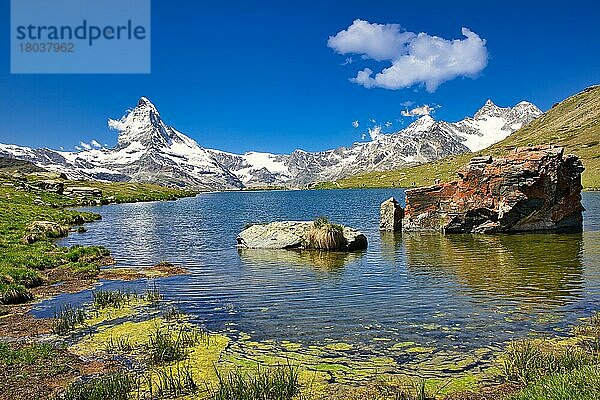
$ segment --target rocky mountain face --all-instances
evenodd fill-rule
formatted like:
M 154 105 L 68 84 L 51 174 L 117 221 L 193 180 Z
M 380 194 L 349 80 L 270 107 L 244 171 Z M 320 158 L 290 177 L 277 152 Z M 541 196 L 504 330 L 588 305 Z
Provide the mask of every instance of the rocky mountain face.
M 118 131 L 118 145 L 111 149 L 94 149 L 77 152 L 65 152 L 0 144 L 0 155 L 28 161 L 46 169 L 64 173 L 73 178 L 119 181 L 151 182 L 168 186 L 185 187 L 202 190 L 224 190 L 273 185 L 300 187 L 318 181 L 339 179 L 357 173 L 395 169 L 431 161 L 451 155 L 479 150 L 499 141 L 540 115 L 541 111 L 534 104 L 522 102 L 511 108 L 501 108 L 488 101 L 474 116 L 455 123 L 436 121 L 429 116 L 423 116 L 401 131 L 391 134 L 378 134 L 374 140 L 322 152 L 306 152 L 298 149 L 290 154 L 278 154 L 250 152 L 241 155 L 203 148 L 194 140 L 164 123 L 154 105 L 143 96 L 136 106 L 119 120 L 109 120 L 109 126 Z

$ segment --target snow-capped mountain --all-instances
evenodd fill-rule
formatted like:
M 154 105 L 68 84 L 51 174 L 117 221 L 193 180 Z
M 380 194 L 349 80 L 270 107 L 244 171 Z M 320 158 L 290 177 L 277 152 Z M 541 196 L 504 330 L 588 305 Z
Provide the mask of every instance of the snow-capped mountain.
M 394 169 L 431 161 L 450 155 L 479 150 L 501 140 L 543 113 L 534 105 L 524 101 L 513 107 L 501 108 L 488 101 L 475 115 L 455 123 L 436 121 L 428 115 L 422 117 L 401 131 L 390 134 L 375 132 L 373 140 L 322 152 L 308 152 L 297 150 L 288 155 L 250 152 L 241 155 L 203 148 L 197 142 L 163 122 L 156 107 L 146 98 L 142 97 L 135 108 L 131 109 L 119 120 L 108 120 L 109 126 L 118 132 L 118 145 L 111 149 L 102 148 L 73 152 L 67 152 L 0 144 L 0 156 L 24 159 L 46 169 L 65 173 L 74 178 L 121 181 L 151 182 L 164 185 L 206 190 L 223 190 L 270 185 L 302 186 L 317 181 L 337 179 L 358 173 Z

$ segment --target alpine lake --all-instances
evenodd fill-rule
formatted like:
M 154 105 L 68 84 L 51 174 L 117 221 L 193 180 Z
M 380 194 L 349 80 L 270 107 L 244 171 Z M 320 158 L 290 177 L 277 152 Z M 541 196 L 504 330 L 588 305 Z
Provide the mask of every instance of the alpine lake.
M 59 245 L 102 245 L 110 250 L 119 267 L 144 268 L 165 260 L 188 269 L 188 274 L 154 280 L 102 281 L 98 287 L 106 291 L 116 289 L 143 292 L 156 285 L 166 301 L 189 315 L 189 322 L 228 340 L 214 360 L 217 365 L 290 363 L 302 367 L 328 383 L 360 384 L 378 375 L 401 376 L 450 380 L 461 386 L 483 378 L 497 367 L 497 358 L 509 341 L 531 337 L 567 336 L 574 324 L 600 310 L 600 193 L 584 192 L 584 233 L 568 234 L 456 235 L 379 233 L 379 203 L 392 196 L 402 202 L 405 194 L 399 189 L 356 189 L 350 190 L 229 192 L 207 193 L 177 201 L 111 205 L 81 209 L 102 214 L 102 220 L 87 225 L 88 231 L 61 239 Z M 238 250 L 235 237 L 247 224 L 286 220 L 310 220 L 326 215 L 331 221 L 361 230 L 369 240 L 368 250 L 356 253 L 331 253 L 285 250 Z M 90 291 L 63 295 L 39 303 L 31 313 L 46 318 L 64 304 L 81 305 L 91 301 Z

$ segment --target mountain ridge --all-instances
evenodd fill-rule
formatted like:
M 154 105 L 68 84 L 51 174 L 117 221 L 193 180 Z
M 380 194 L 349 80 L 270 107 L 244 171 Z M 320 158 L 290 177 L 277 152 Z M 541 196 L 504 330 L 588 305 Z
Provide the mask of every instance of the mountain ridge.
M 582 184 L 586 190 L 600 190 L 600 85 L 593 85 L 555 104 L 545 113 L 503 140 L 483 150 L 468 154 L 455 155 L 428 163 L 401 169 L 355 175 L 333 182 L 322 182 L 317 186 L 321 188 L 384 187 L 407 187 L 431 185 L 438 181 L 448 181 L 455 178 L 457 169 L 468 162 L 471 157 L 481 155 L 502 155 L 518 147 L 534 145 L 557 145 L 565 147 L 566 151 L 577 155 L 581 158 L 586 168 L 582 175 Z
M 356 173 L 391 169 L 424 163 L 451 155 L 475 151 L 510 135 L 514 130 L 541 115 L 541 111 L 530 102 L 521 102 L 513 107 L 498 107 L 490 100 L 473 116 L 454 123 L 438 121 L 427 115 L 415 120 L 405 129 L 389 134 L 380 134 L 370 142 L 357 142 L 350 146 L 318 152 L 308 152 L 298 149 L 289 154 L 277 154 L 251 151 L 243 154 L 236 154 L 213 149 L 207 149 L 163 121 L 157 108 L 147 97 L 141 97 L 134 108 L 130 109 L 119 120 L 109 119 L 108 126 L 118 132 L 117 146 L 111 149 L 104 148 L 84 150 L 79 152 L 67 152 L 0 144 L 0 155 L 29 161 L 43 168 L 64 173 L 74 178 L 113 181 L 127 181 L 155 183 L 167 186 L 192 188 L 199 190 L 226 190 L 270 186 L 304 187 L 318 181 L 339 179 Z

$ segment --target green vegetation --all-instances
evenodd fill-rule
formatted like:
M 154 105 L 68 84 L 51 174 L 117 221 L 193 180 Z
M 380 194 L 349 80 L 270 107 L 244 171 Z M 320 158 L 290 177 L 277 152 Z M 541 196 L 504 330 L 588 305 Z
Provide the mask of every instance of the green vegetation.
M 525 340 L 525 341 L 514 342 L 509 345 L 504 363 L 504 375 L 508 380 L 515 381 L 525 384 L 532 382 L 542 376 L 557 373 L 563 373 L 596 363 L 598 360 L 595 356 L 586 352 L 582 349 L 574 346 L 561 347 L 557 348 L 550 343 L 546 343 L 538 341 Z
M 96 246 L 89 247 L 75 246 L 71 248 L 58 247 L 54 242 L 55 238 L 65 236 L 71 226 L 76 226 L 99 219 L 100 215 L 94 213 L 73 211 L 64 208 L 86 204 L 105 204 L 109 202 L 128 202 L 154 200 L 169 200 L 192 195 L 192 192 L 160 187 L 155 185 L 131 183 L 113 183 L 70 181 L 52 175 L 53 181 L 69 186 L 85 186 L 103 190 L 100 197 L 66 196 L 42 188 L 41 182 L 48 178 L 48 173 L 41 172 L 25 175 L 15 172 L 15 168 L 24 168 L 21 162 L 15 167 L 2 169 L 0 164 L 0 304 L 10 304 L 26 302 L 33 298 L 31 289 L 53 280 L 88 279 L 96 277 L 100 266 L 110 262 L 109 253 L 106 249 Z M 49 270 L 54 270 L 53 279 L 47 279 Z
M 333 182 L 320 183 L 317 188 L 327 189 L 344 188 L 366 188 L 427 186 L 439 181 L 448 181 L 456 178 L 456 171 L 475 156 L 486 155 L 502 155 L 518 147 L 534 145 L 549 144 L 564 146 L 567 152 L 576 154 L 581 158 L 586 169 L 581 177 L 585 190 L 600 190 L 600 86 L 593 86 L 555 105 L 542 116 L 514 133 L 504 140 L 482 151 L 449 157 L 426 164 L 391 171 L 375 172 L 353 176 Z
M 147 346 L 148 354 L 148 359 L 151 364 L 161 364 L 174 361 L 180 361 L 186 358 L 188 348 L 196 344 L 201 339 L 196 331 L 187 331 L 184 327 L 180 327 L 178 333 L 174 335 L 168 328 L 164 330 L 158 323 L 150 334 Z
M 510 400 L 596 400 L 600 398 L 600 368 L 596 365 L 579 368 L 565 373 L 546 376 L 535 383 L 527 387 Z
M 74 307 L 70 305 L 66 305 L 55 312 L 53 321 L 52 322 L 52 331 L 57 334 L 62 335 L 67 334 L 84 325 L 86 317 L 86 312 L 82 308 Z
M 213 400 L 291 400 L 300 393 L 299 377 L 297 368 L 290 365 L 286 365 L 267 369 L 263 368 L 259 368 L 253 373 L 244 372 L 238 369 L 230 372 L 227 376 L 223 377 L 217 371 L 218 383 L 210 397 Z
M 121 308 L 127 304 L 129 304 L 132 298 L 137 298 L 137 294 L 126 291 L 118 290 L 108 291 L 102 290 L 92 291 L 93 303 L 94 307 L 98 310 L 108 307 Z
M 17 348 L 13 348 L 6 343 L 0 342 L 0 363 L 6 366 L 10 366 L 22 364 L 32 365 L 43 359 L 48 359 L 55 356 L 56 352 L 55 348 L 48 344 L 34 344 L 27 347 Z
M 147 377 L 147 382 L 151 398 L 172 398 L 191 394 L 197 391 L 198 385 L 194 379 L 190 366 L 188 364 L 181 366 L 167 367 L 150 371 Z
M 504 378 L 511 381 L 520 383 L 523 387 L 519 392 L 509 398 L 512 400 L 587 400 L 598 399 L 600 395 L 600 354 L 597 346 L 589 346 L 590 342 L 597 344 L 600 339 L 600 314 L 597 314 L 573 329 L 575 336 L 567 339 L 541 340 L 528 340 L 511 343 L 508 348 L 503 358 Z
M 69 386 L 60 398 L 64 400 L 129 400 L 131 392 L 138 387 L 137 379 L 129 374 L 122 372 L 114 372 L 86 381 L 77 381 Z

